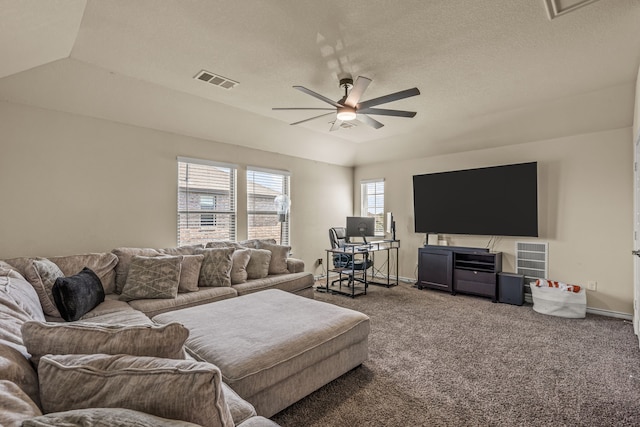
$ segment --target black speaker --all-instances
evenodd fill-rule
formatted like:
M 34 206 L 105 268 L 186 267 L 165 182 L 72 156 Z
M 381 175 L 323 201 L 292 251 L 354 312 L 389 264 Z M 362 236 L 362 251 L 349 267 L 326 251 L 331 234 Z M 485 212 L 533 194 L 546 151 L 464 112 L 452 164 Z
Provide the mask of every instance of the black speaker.
M 522 305 L 524 302 L 524 276 L 522 275 L 500 272 L 502 273 L 498 273 L 498 299 L 500 303 L 505 303 L 517 305 Z

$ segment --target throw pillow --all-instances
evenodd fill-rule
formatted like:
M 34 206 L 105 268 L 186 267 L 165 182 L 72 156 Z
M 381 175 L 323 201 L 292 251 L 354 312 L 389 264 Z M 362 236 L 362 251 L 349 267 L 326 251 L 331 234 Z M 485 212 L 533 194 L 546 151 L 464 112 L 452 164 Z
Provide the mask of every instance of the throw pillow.
M 276 240 L 274 239 L 248 239 L 250 240 L 246 240 L 238 242 L 238 243 L 244 247 L 256 249 L 260 247 L 258 245 L 260 241 L 261 242 L 265 243 L 276 244 Z
M 181 256 L 165 256 L 149 257 L 136 255 L 132 258 L 124 287 L 120 296 L 120 300 L 127 301 L 139 299 L 169 299 L 177 297 L 181 266 Z
M 118 259 L 118 261 L 115 267 L 115 292 L 120 294 L 125 285 L 128 274 L 131 261 L 134 256 L 140 256 L 153 257 L 163 255 L 160 251 L 150 248 L 117 248 L 112 250 L 112 253 L 116 255 Z
M 203 362 L 123 355 L 92 354 L 88 355 L 48 355 L 41 358 L 39 366 L 40 390 L 42 406 L 45 413 L 97 407 L 123 408 L 144 412 L 160 417 L 191 422 L 206 427 L 233 426 L 233 421 L 221 389 L 221 372 L 216 366 Z
M 231 281 L 230 275 L 232 266 L 232 255 L 235 250 L 232 246 L 231 248 L 222 248 L 202 249 L 198 251 L 205 256 L 200 270 L 199 283 L 199 287 L 231 287 Z
M 159 249 L 159 253 L 160 252 L 167 255 L 191 255 L 195 254 L 197 249 L 201 249 L 205 246 L 201 244 L 196 244 L 194 245 L 189 245 L 169 248 Z
M 31 264 L 27 266 L 25 278 L 30 282 L 35 289 L 37 293 L 45 315 L 57 318 L 61 317 L 54 300 L 52 293 L 53 286 L 57 278 L 65 276 L 64 274 L 56 264 L 45 258 L 31 260 Z
M 76 274 L 85 267 L 89 268 L 99 277 L 106 294 L 114 293 L 115 289 L 115 268 L 118 262 L 117 256 L 112 253 L 87 253 L 87 254 L 64 256 L 52 257 L 48 258 L 59 267 L 65 276 L 70 276 Z
M 70 426 L 103 427 L 124 426 L 147 427 L 196 427 L 198 425 L 184 421 L 171 420 L 144 413 L 143 412 L 120 408 L 92 408 L 88 409 L 83 409 L 52 413 L 33 418 L 23 421 L 22 427 L 51 427 Z
M 206 244 L 206 248 L 228 248 L 232 247 L 236 249 L 241 249 L 244 247 L 240 244 L 229 240 L 214 240 L 216 241 L 211 241 Z
M 31 356 L 31 361 L 37 366 L 41 357 L 47 354 L 126 354 L 140 356 L 149 356 L 176 359 L 185 359 L 183 346 L 189 334 L 188 330 L 182 325 L 178 323 L 169 323 L 165 325 L 141 325 L 131 326 L 77 322 L 73 323 L 47 322 L 28 321 L 23 324 L 21 329 L 24 343 Z
M 75 275 L 68 277 L 61 277 L 56 280 L 52 290 L 53 297 L 57 308 L 62 318 L 67 321 L 75 321 L 79 319 L 98 305 L 105 300 L 105 293 L 101 282 L 98 276 L 90 269 L 85 267 L 82 271 Z
M 270 251 L 265 249 L 250 249 L 250 259 L 246 268 L 247 274 L 247 278 L 250 280 L 255 279 L 259 279 L 267 277 L 269 273 L 269 267 L 272 256 Z
M 198 282 L 202 263 L 205 255 L 199 254 L 197 255 L 183 255 L 182 259 L 181 268 L 178 291 L 180 293 L 199 291 Z
M 289 273 L 287 266 L 287 259 L 289 255 L 291 248 L 290 246 L 285 246 L 263 242 L 264 241 L 258 241 L 258 249 L 264 249 L 269 250 L 272 254 L 270 263 L 269 268 L 269 274 L 282 274 Z
M 246 269 L 251 256 L 251 249 L 238 249 L 233 252 L 232 257 L 232 268 L 230 274 L 231 283 L 232 285 L 246 282 L 248 275 Z

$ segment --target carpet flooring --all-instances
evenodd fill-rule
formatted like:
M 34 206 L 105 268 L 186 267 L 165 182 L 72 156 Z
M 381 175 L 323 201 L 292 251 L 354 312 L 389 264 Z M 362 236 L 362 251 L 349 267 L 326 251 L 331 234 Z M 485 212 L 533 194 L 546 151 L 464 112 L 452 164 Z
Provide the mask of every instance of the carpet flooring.
M 370 316 L 369 358 L 366 362 L 271 418 L 282 426 L 545 426 L 640 426 L 640 349 L 630 321 L 588 314 L 586 319 L 567 319 L 537 314 L 528 303 L 523 306 L 493 303 L 488 299 L 429 290 L 419 290 L 406 283 L 392 288 L 372 286 L 367 294 L 353 299 L 344 296 L 316 293 L 317 300 L 360 311 Z

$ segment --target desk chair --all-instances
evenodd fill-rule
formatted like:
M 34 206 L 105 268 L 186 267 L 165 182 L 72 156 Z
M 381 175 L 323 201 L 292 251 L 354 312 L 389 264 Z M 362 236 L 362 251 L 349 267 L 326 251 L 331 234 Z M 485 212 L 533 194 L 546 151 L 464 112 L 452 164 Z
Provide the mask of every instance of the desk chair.
M 370 268 L 373 264 L 369 259 L 369 254 L 365 253 L 363 257 L 356 257 L 355 261 L 353 255 L 347 253 L 333 254 L 333 262 L 334 268 L 344 269 L 339 272 L 339 279 L 332 281 L 331 285 L 344 281 L 348 281 L 347 286 L 352 286 L 354 281 L 358 281 L 366 284 L 365 280 L 354 277 L 354 273 L 364 271 L 366 276 L 366 270 Z M 346 231 L 345 227 L 333 227 L 329 229 L 329 236 L 332 249 L 337 249 L 346 247 L 350 240 L 346 235 Z

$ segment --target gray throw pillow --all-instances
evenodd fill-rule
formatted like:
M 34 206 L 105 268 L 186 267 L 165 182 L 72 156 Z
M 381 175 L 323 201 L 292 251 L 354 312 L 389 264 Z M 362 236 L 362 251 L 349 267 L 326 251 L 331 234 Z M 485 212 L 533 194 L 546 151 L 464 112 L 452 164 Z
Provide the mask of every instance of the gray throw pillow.
M 269 273 L 269 267 L 271 259 L 271 251 L 264 249 L 249 249 L 251 254 L 250 259 L 248 263 L 246 268 L 247 274 L 249 280 L 257 279 L 261 279 L 267 277 Z
M 232 255 L 236 248 L 208 248 L 197 251 L 205 256 L 200 270 L 199 283 L 199 287 L 231 287 L 231 281 L 230 275 L 232 267 Z
M 196 255 L 183 255 L 182 259 L 181 268 L 178 291 L 180 293 L 199 291 L 198 284 L 201 266 L 205 256 L 201 254 Z
M 233 252 L 232 258 L 232 269 L 230 275 L 232 285 L 243 283 L 245 283 L 248 277 L 246 268 L 250 259 L 251 254 L 250 249 L 238 249 Z
M 27 267 L 25 277 L 32 285 L 35 289 L 41 303 L 44 314 L 51 317 L 62 318 L 55 304 L 52 292 L 52 288 L 57 278 L 64 277 L 64 274 L 56 264 L 44 257 L 39 259 L 34 259 Z
M 100 427 L 126 426 L 145 427 L 198 427 L 197 425 L 189 422 L 176 420 L 170 420 L 141 412 L 122 408 L 88 408 L 47 414 L 23 421 L 22 427 L 54 427 L 67 426 Z
M 41 358 L 38 369 L 41 400 L 43 412 L 48 413 L 97 407 L 122 408 L 134 410 L 165 418 L 186 421 L 206 427 L 233 427 L 233 420 L 222 391 L 220 370 L 212 364 L 197 361 L 123 355 L 92 354 L 88 355 L 47 355 Z
M 185 359 L 183 346 L 190 332 L 182 325 L 174 322 L 163 325 L 140 325 L 130 326 L 111 324 L 102 324 L 79 322 L 69 323 L 28 321 L 23 324 L 21 330 L 24 343 L 31 356 L 31 360 L 36 367 L 41 357 L 47 354 L 126 354 L 140 356 L 150 356 L 177 359 Z
M 135 255 L 131 260 L 125 284 L 119 299 L 125 301 L 129 301 L 139 299 L 169 299 L 177 297 L 180 276 L 182 256 L 164 256 L 148 257 Z
M 263 241 L 258 241 L 258 249 L 264 249 L 269 250 L 272 254 L 269 267 L 269 274 L 282 274 L 289 273 L 287 266 L 287 259 L 289 255 L 291 248 L 290 246 L 284 246 L 275 244 L 267 243 Z

